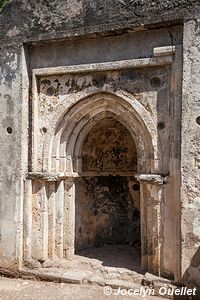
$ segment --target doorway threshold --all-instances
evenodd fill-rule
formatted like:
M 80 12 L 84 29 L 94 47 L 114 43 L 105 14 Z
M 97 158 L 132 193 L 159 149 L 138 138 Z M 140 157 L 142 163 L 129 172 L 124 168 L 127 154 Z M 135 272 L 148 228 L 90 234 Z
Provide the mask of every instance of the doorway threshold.
M 175 287 L 171 281 L 148 273 L 143 273 L 139 270 L 136 271 L 136 267 L 139 267 L 136 262 L 131 266 L 124 264 L 129 262 L 130 257 L 126 254 L 129 249 L 120 245 L 118 249 L 116 245 L 114 246 L 109 246 L 97 248 L 92 248 L 80 251 L 70 260 L 52 259 L 54 260 L 47 259 L 39 268 L 31 269 L 31 265 L 26 264 L 26 267 L 20 270 L 21 277 L 31 279 L 29 278 L 40 280 L 65 283 L 82 284 L 93 284 L 103 286 L 108 286 L 114 289 L 122 288 L 125 289 L 133 289 L 142 287 L 149 288 L 147 287 L 158 289 L 164 285 L 166 287 Z M 113 252 L 118 253 L 119 249 L 121 253 L 121 259 L 119 255 L 117 260 Z M 118 262 L 118 265 L 115 263 Z M 134 254 L 133 250 L 132 254 Z

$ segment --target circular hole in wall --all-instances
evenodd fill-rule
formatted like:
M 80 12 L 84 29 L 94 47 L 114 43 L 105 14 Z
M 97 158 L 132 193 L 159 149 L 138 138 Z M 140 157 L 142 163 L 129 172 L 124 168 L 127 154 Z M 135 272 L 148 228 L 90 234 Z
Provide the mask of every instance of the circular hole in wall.
M 10 134 L 8 135 L 12 134 L 13 130 L 11 127 L 7 127 L 6 132 L 7 130 L 7 134 Z
M 49 96 L 53 95 L 54 91 L 54 88 L 53 87 L 49 87 L 47 90 L 47 95 Z
M 133 184 L 132 189 L 135 191 L 139 191 L 140 187 L 139 184 Z
M 200 124 L 200 117 L 199 115 L 196 119 L 196 122 L 199 126 Z
M 165 123 L 164 122 L 160 122 L 157 124 L 157 128 L 160 129 L 164 129 L 165 127 Z
M 43 127 L 42 130 L 43 133 L 47 133 L 47 128 L 45 127 Z
M 161 81 L 159 77 L 152 77 L 150 81 L 151 86 L 155 88 L 157 88 L 161 86 Z

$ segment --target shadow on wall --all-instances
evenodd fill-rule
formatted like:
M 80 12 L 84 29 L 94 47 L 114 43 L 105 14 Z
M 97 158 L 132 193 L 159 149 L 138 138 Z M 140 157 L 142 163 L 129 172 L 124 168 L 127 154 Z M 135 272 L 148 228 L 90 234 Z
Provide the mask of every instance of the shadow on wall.
M 200 247 L 199 247 L 192 259 L 190 265 L 186 271 L 185 272 L 182 278 L 182 283 L 188 287 L 189 288 L 197 288 L 197 295 L 192 297 L 181 297 L 183 298 L 176 296 L 175 295 L 173 299 L 188 299 L 199 300 L 200 298 Z

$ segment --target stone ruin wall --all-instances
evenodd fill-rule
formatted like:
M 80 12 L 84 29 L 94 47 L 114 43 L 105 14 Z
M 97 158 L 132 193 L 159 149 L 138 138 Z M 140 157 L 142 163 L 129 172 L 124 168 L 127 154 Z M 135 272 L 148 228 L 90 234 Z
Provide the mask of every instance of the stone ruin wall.
M 30 95 L 32 69 L 87 63 L 103 62 L 143 57 L 151 57 L 154 47 L 174 45 L 182 45 L 183 51 L 183 57 L 177 62 L 176 67 L 182 69 L 183 61 L 183 72 L 178 75 L 177 99 L 182 99 L 181 104 L 177 108 L 177 119 L 171 118 L 172 124 L 178 129 L 181 116 L 181 154 L 178 146 L 173 151 L 173 167 L 175 172 L 181 164 L 181 197 L 175 196 L 176 202 L 164 202 L 164 220 L 175 220 L 177 232 L 170 233 L 172 224 L 164 221 L 163 230 L 167 247 L 163 248 L 162 256 L 165 257 L 163 268 L 168 275 L 172 272 L 178 280 L 183 276 L 185 281 L 195 284 L 199 284 L 199 248 L 200 240 L 199 217 L 199 151 L 198 137 L 199 127 L 195 120 L 200 115 L 199 106 L 199 42 L 199 34 L 200 22 L 197 16 L 197 8 L 192 12 L 194 1 L 190 1 L 188 6 L 177 1 L 166 1 L 165 9 L 160 1 L 157 8 L 132 1 L 128 1 L 126 7 L 121 4 L 107 6 L 97 3 L 93 8 L 90 2 L 83 1 L 69 9 L 61 10 L 61 4 L 57 6 L 54 0 L 50 6 L 51 18 L 47 18 L 48 9 L 39 2 L 37 6 L 34 1 L 27 6 L 26 0 L 20 3 L 20 10 L 18 0 L 5 7 L 0 19 L 2 26 L 0 32 L 1 45 L 0 72 L 0 118 L 2 126 L 0 136 L 1 151 L 0 168 L 1 175 L 0 180 L 1 193 L 0 198 L 0 244 L 1 266 L 14 262 L 21 266 L 23 258 L 23 213 L 24 185 L 30 165 L 28 157 L 29 139 L 30 135 L 29 126 L 29 104 L 27 100 Z M 67 27 L 69 36 L 103 32 L 115 29 L 118 35 L 123 19 L 130 21 L 124 23 L 124 27 L 137 27 L 147 30 L 147 24 L 153 24 L 160 23 L 163 29 L 144 31 L 133 33 L 133 40 L 127 38 L 131 33 L 126 32 L 120 36 L 120 46 L 115 43 L 116 39 L 111 36 L 103 39 L 109 42 L 103 44 L 110 51 L 102 51 L 101 45 L 95 37 L 89 40 L 81 39 L 68 47 L 63 43 L 46 45 L 30 46 L 31 42 L 50 40 L 56 37 L 67 38 L 62 29 Z M 131 93 L 150 111 L 155 111 L 155 91 L 161 87 L 156 87 L 158 80 L 151 81 L 151 76 L 144 82 L 145 75 L 140 71 L 127 73 L 128 79 L 124 81 L 120 79 L 120 84 Z M 164 128 L 162 122 L 163 118 L 169 120 L 165 106 L 161 106 L 160 114 L 152 116 L 157 119 L 162 115 L 158 130 L 162 132 L 160 139 L 166 142 L 170 129 Z M 137 86 L 133 88 L 130 77 L 138 78 L 143 84 L 138 85 L 148 90 L 147 83 L 152 90 L 146 101 L 147 91 L 138 91 Z M 156 70 L 156 76 L 160 78 L 166 85 L 170 76 L 166 66 Z M 161 105 L 168 105 L 164 98 L 171 99 L 171 92 L 168 94 L 160 89 L 160 101 L 165 101 Z M 166 147 L 166 165 L 163 165 L 165 175 L 171 154 Z M 174 20 L 185 19 L 181 26 L 171 26 Z M 38 138 L 42 140 L 44 133 L 40 131 Z M 171 199 L 171 189 L 167 191 L 168 199 Z M 47 129 L 47 124 L 43 124 L 41 115 L 41 126 Z M 163 19 L 159 16 L 164 9 Z M 121 77 L 117 74 L 115 83 Z M 175 241 L 176 245 L 171 246 L 171 241 Z M 52 108 L 46 105 L 45 111 Z M 119 11 L 119 7 L 121 12 L 120 16 L 115 10 Z M 57 31 L 51 31 L 53 26 Z M 32 154 L 29 149 L 29 159 Z M 76 50 L 77 56 L 72 55 Z M 173 78 L 170 86 L 174 85 Z M 180 249 L 181 254 L 175 250 Z M 175 178 L 177 183 L 180 178 Z M 173 247 L 172 251 L 168 250 Z

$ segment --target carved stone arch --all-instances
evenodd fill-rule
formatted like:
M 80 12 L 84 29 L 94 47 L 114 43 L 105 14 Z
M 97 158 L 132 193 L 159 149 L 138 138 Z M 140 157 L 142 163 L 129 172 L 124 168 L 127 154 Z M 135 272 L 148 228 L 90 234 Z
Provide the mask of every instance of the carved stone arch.
M 84 129 L 87 123 L 100 113 L 104 111 L 108 111 L 114 114 L 125 126 L 131 133 L 132 137 L 137 140 L 138 156 L 140 161 L 139 166 L 139 173 L 143 172 L 158 173 L 162 163 L 159 141 L 156 126 L 150 115 L 140 102 L 137 100 L 130 94 L 121 91 L 114 93 L 109 93 L 105 92 L 92 94 L 86 97 L 80 99 L 65 112 L 62 117 L 59 118 L 55 128 L 51 130 L 47 136 L 44 146 L 43 157 L 43 166 L 44 170 L 53 171 L 73 171 L 72 167 L 65 170 L 65 167 L 59 167 L 65 165 L 65 160 L 69 158 L 69 154 L 73 158 L 74 153 L 81 152 L 74 149 L 75 145 L 78 145 L 82 143 L 76 143 L 77 138 L 84 135 L 79 135 L 80 132 L 84 133 Z M 69 142 L 70 139 L 73 143 Z
M 136 130 L 134 135 L 133 137 L 132 133 L 125 122 L 121 119 L 119 115 L 116 114 L 112 112 L 114 111 L 105 110 L 107 111 L 102 111 L 89 120 L 86 125 L 82 128 L 74 142 L 73 149 L 74 149 L 73 153 L 74 163 L 74 171 L 77 172 L 81 172 L 82 170 L 82 157 L 83 145 L 86 138 L 92 128 L 100 121 L 107 117 L 110 117 L 120 122 L 127 130 L 130 133 L 135 145 L 137 154 L 139 152 L 138 145 L 136 137 L 137 135 Z M 67 153 L 72 149 L 67 149 Z
M 82 161 L 82 149 L 84 141 L 87 135 L 95 124 L 100 120 L 104 118 L 104 116 L 111 116 L 118 121 L 130 132 L 131 136 L 134 141 L 137 151 L 138 155 L 138 172 L 141 172 L 143 166 L 143 172 L 147 172 L 150 171 L 151 164 L 150 162 L 150 158 L 146 156 L 148 154 L 142 150 L 147 147 L 146 143 L 142 143 L 142 136 L 139 131 L 138 128 L 134 127 L 130 128 L 130 123 L 128 122 L 122 117 L 117 113 L 117 109 L 113 110 L 107 107 L 107 108 L 102 107 L 102 111 L 96 114 L 87 122 L 85 124 L 81 129 L 80 131 L 74 140 L 74 141 L 70 140 L 66 152 L 69 156 L 73 157 L 73 160 L 75 168 L 74 171 L 77 172 L 81 172 L 82 170 L 81 166 L 82 164 L 81 159 Z M 142 162 L 142 161 L 146 162 L 144 166 Z
M 100 92 L 82 96 L 73 95 L 73 100 L 69 103 L 62 103 L 55 110 L 51 117 L 43 145 L 43 156 L 36 159 L 42 159 L 43 170 L 42 175 L 43 181 L 34 182 L 33 188 L 44 201 L 45 205 L 53 203 L 52 210 L 53 216 L 50 225 L 57 226 L 55 230 L 55 236 L 53 241 L 49 241 L 52 246 L 52 258 L 55 253 L 60 258 L 71 258 L 74 254 L 75 232 L 75 191 L 77 187 L 76 183 L 80 180 L 82 168 L 81 164 L 83 144 L 90 130 L 100 121 L 107 116 L 115 119 L 124 126 L 130 134 L 136 147 L 137 157 L 137 173 L 140 184 L 141 240 L 142 268 L 159 275 L 160 270 L 160 246 L 162 242 L 160 238 L 160 225 L 161 215 L 160 204 L 163 196 L 163 180 L 160 175 L 162 168 L 162 155 L 157 128 L 150 114 L 140 102 L 132 95 L 123 91 L 112 92 L 102 91 Z M 39 251 L 32 256 L 43 260 L 48 257 L 48 250 L 45 239 Z M 49 229 L 51 237 L 51 226 L 48 228 L 48 222 L 43 222 L 45 235 Z M 47 215 L 41 214 L 43 219 L 47 220 Z M 136 173 L 131 171 L 131 176 L 134 177 Z M 56 217 L 55 207 L 59 213 Z

